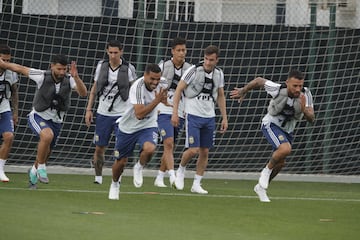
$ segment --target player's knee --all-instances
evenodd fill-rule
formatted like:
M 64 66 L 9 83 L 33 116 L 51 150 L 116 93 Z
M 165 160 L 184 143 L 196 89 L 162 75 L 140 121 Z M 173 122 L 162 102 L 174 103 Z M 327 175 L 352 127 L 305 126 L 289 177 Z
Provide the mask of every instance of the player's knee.
M 46 142 L 51 143 L 54 137 L 54 133 L 53 132 L 50 128 L 47 128 L 43 129 L 40 133 L 40 140 Z
M 99 158 L 103 158 L 105 153 L 105 147 L 96 146 L 95 151 L 95 155 L 99 160 Z
M 282 144 L 281 144 L 277 150 L 277 151 L 279 154 L 280 155 L 284 156 L 280 158 L 283 159 L 283 157 L 285 157 L 291 154 L 292 148 L 290 144 L 288 143 L 284 143 Z
M 192 147 L 194 148 L 189 148 L 186 150 L 188 154 L 192 157 L 194 157 L 194 156 L 199 154 L 199 148 L 197 147 Z
M 118 160 L 117 159 L 118 166 L 120 169 L 124 169 L 126 165 L 127 161 L 125 161 L 122 159 Z
M 3 141 L 7 143 L 11 143 L 12 142 L 14 138 L 14 134 L 11 132 L 5 132 L 4 134 L 3 132 L 2 138 L 3 136 Z
M 169 138 L 165 139 L 163 143 L 164 147 L 164 148 L 169 149 L 173 149 L 174 145 L 174 142 L 173 138 Z
M 155 145 L 152 143 L 147 142 L 143 145 L 142 152 L 146 154 L 150 154 L 150 155 L 154 153 L 156 149 L 156 145 Z

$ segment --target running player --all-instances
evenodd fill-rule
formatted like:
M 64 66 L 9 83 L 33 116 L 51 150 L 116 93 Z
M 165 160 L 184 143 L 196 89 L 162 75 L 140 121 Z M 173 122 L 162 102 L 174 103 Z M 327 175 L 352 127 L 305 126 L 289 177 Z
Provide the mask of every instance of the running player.
M 36 82 L 37 86 L 37 90 L 34 97 L 32 110 L 28 116 L 28 125 L 39 139 L 37 147 L 37 154 L 35 163 L 29 171 L 29 188 L 36 189 L 38 180 L 43 183 L 48 183 L 49 181 L 46 169 L 46 164 L 50 156 L 52 150 L 55 145 L 61 129 L 65 113 L 68 109 L 70 104 L 71 89 L 75 89 L 79 96 L 85 97 L 87 93 L 86 87 L 78 74 L 76 63 L 73 61 L 70 68 L 70 76 L 67 72 L 67 57 L 63 55 L 54 55 L 51 64 L 51 69 L 46 71 L 35 69 L 12 63 L 4 62 L 0 57 L 0 68 L 10 70 L 22 74 L 27 77 Z
M 130 89 L 128 104 L 125 114 L 117 120 L 118 124 L 118 128 L 116 131 L 116 144 L 114 154 L 114 163 L 112 167 L 112 181 L 109 192 L 108 198 L 112 200 L 118 200 L 120 191 L 121 176 L 128 160 L 128 157 L 132 155 L 134 148 L 137 143 L 140 147 L 140 155 L 138 160 L 133 169 L 133 185 L 138 188 L 142 186 L 143 182 L 143 176 L 142 171 L 146 163 L 150 161 L 156 149 L 158 137 L 157 114 L 157 107 L 160 102 L 167 104 L 167 81 L 163 79 L 165 83 L 160 83 L 161 77 L 161 68 L 156 64 L 147 64 L 145 71 L 144 76 L 134 82 Z
M 1 136 L 3 141 L 0 148 L 0 181 L 4 182 L 8 182 L 9 178 L 5 175 L 4 167 L 10 152 L 12 145 L 14 137 L 14 125 L 16 125 L 18 121 L 18 86 L 17 88 L 18 77 L 16 73 L 11 71 L 0 68 L 0 130 Z M 6 62 L 10 62 L 11 58 L 11 50 L 9 46 L 2 44 L 0 46 L 0 59 Z M 9 100 L 11 98 L 11 106 Z
M 270 182 L 281 170 L 284 166 L 286 157 L 290 155 L 292 149 L 293 133 L 296 124 L 304 117 L 308 122 L 313 123 L 315 119 L 312 94 L 308 88 L 304 87 L 304 74 L 297 70 L 291 70 L 285 84 L 279 84 L 263 78 L 258 77 L 251 81 L 242 88 L 236 88 L 230 92 L 230 97 L 234 99 L 239 99 L 239 103 L 243 100 L 247 92 L 253 89 L 260 88 L 264 88 L 267 93 L 273 97 L 269 104 L 267 113 L 262 120 L 262 131 L 268 142 L 272 145 L 273 149 L 272 157 L 262 171 L 258 183 L 254 188 L 261 202 L 271 202 L 267 195 L 267 189 Z
M 224 92 L 224 77 L 223 72 L 220 68 L 216 67 L 219 59 L 219 49 L 215 46 L 211 45 L 204 49 L 204 61 L 197 66 L 193 66 L 186 71 L 182 77 L 175 92 L 173 104 L 173 112 L 171 120 L 175 127 L 179 125 L 178 109 L 183 90 L 185 94 L 186 132 L 186 140 L 185 147 L 188 149 L 183 152 L 179 166 L 176 172 L 175 186 L 178 190 L 182 190 L 184 186 L 185 169 L 187 164 L 194 157 L 198 155 L 196 167 L 196 172 L 193 183 L 191 188 L 191 192 L 202 194 L 206 194 L 209 192 L 201 187 L 201 181 L 205 172 L 208 162 L 209 149 L 213 146 L 216 129 L 215 118 L 215 103 L 218 104 L 222 118 L 220 132 L 223 133 L 228 129 L 228 123 L 226 109 L 226 104 Z
M 94 183 L 102 184 L 103 180 L 102 175 L 102 171 L 105 159 L 105 152 L 110 140 L 112 134 L 117 127 L 116 120 L 124 114 L 130 86 L 130 82 L 134 81 L 136 78 L 135 68 L 122 57 L 123 53 L 123 47 L 118 40 L 112 40 L 107 43 L 106 52 L 109 59 L 99 61 L 96 68 L 93 85 L 90 92 L 88 102 L 86 109 L 85 120 L 87 127 L 90 127 L 93 120 L 93 106 L 97 98 L 99 99 L 96 115 L 95 135 L 93 141 L 95 145 L 95 149 L 93 157 L 93 163 L 95 171 L 95 176 Z
M 179 121 L 179 125 L 175 128 L 171 123 L 171 116 L 173 110 L 171 106 L 166 106 L 160 102 L 159 107 L 158 123 L 160 136 L 163 143 L 163 153 L 161 159 L 161 165 L 154 183 L 155 186 L 160 187 L 167 187 L 164 183 L 164 176 L 167 170 L 169 177 L 170 186 L 173 186 L 175 181 L 174 160 L 173 153 L 176 139 L 183 127 L 184 123 L 184 116 L 183 95 L 180 100 L 178 111 Z M 162 76 L 168 80 L 169 86 L 167 100 L 170 105 L 172 104 L 174 93 L 182 75 L 191 65 L 185 61 L 187 49 L 186 48 L 186 39 L 178 37 L 173 39 L 171 52 L 173 57 L 168 61 L 162 62 L 159 65 L 162 70 Z

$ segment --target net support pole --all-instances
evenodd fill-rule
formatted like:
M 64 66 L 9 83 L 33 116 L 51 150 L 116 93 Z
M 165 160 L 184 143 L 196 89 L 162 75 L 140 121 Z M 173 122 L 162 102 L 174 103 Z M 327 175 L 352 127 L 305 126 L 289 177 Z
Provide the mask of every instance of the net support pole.
M 137 51 L 136 66 L 137 72 L 142 73 L 144 69 L 143 50 L 143 41 L 145 25 L 145 8 L 144 4 L 145 4 L 144 0 L 139 0 L 138 7 L 138 13 L 136 17 L 136 39 Z
M 309 51 L 308 70 L 309 88 L 311 89 L 314 84 L 316 59 L 317 37 L 316 27 L 317 17 L 317 4 L 315 3 L 310 3 L 310 30 L 311 28 L 310 35 L 310 49 Z M 311 141 L 313 133 L 312 129 L 308 128 L 306 128 L 307 141 L 306 145 L 306 149 L 309 150 L 307 155 L 306 156 L 305 162 L 306 172 L 310 172 L 312 171 L 311 167 L 312 153 L 312 141 Z
M 157 14 L 157 18 L 155 23 L 156 35 L 157 35 L 156 40 L 156 63 L 160 62 L 161 59 L 164 53 L 163 52 L 163 40 L 162 42 L 163 34 L 163 30 L 165 18 L 166 5 L 166 1 L 164 0 L 158 0 Z
M 154 19 L 148 20 L 146 16 L 146 11 L 145 7 L 146 1 L 144 0 L 139 0 L 139 6 L 136 25 L 136 32 L 137 54 L 137 71 L 142 72 L 145 68 L 145 64 L 143 58 L 143 52 L 144 43 L 143 41 L 144 37 L 145 29 L 152 29 L 152 31 L 156 32 L 156 41 L 155 45 L 156 47 L 155 54 L 156 56 L 155 63 L 159 62 L 163 54 L 162 49 L 162 45 L 163 27 L 165 19 L 166 1 L 164 0 L 158 0 L 157 5 L 155 9 L 155 14 Z
M 328 45 L 327 48 L 327 65 L 328 67 L 326 85 L 326 103 L 327 103 L 325 111 L 325 128 L 324 143 L 323 166 L 323 173 L 329 173 L 330 169 L 331 148 L 332 148 L 331 144 L 332 140 L 332 114 L 333 110 L 332 103 L 333 88 L 334 82 L 334 59 L 336 40 L 335 41 L 336 33 L 336 5 L 333 3 L 329 5 L 330 10 L 329 19 Z

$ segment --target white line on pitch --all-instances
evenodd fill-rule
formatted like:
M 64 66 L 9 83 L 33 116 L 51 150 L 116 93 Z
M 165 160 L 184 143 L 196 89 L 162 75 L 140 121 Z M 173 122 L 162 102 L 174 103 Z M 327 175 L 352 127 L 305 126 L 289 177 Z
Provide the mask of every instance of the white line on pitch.
M 235 195 L 214 195 L 210 194 L 206 195 L 197 194 L 183 193 L 180 192 L 176 193 L 172 193 L 150 192 L 120 192 L 120 194 L 131 195 L 151 195 L 174 196 L 198 197 L 223 198 L 228 198 L 251 199 L 256 199 L 259 197 L 255 196 Z M 107 191 L 86 190 L 72 189 L 39 189 L 33 190 L 25 188 L 16 188 L 0 187 L 1 190 L 16 190 L 33 191 L 56 192 L 66 192 L 87 193 L 91 193 L 106 194 L 109 192 Z M 304 197 L 271 197 L 271 199 L 278 200 L 291 200 L 314 201 L 329 201 L 350 202 L 360 202 L 360 199 L 351 199 L 329 198 Z

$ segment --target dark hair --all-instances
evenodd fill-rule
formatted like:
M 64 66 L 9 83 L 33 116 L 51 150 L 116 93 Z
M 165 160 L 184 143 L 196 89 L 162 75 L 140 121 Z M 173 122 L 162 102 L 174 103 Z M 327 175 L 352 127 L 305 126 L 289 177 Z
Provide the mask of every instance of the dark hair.
M 58 63 L 64 66 L 66 66 L 68 63 L 67 57 L 66 56 L 61 54 L 56 54 L 58 55 L 54 55 L 51 62 L 52 64 L 56 64 Z
M 152 64 L 148 64 L 145 69 L 145 73 L 151 73 L 149 72 L 159 73 L 161 72 L 161 68 L 157 65 L 159 64 L 155 64 L 151 63 Z
M 122 50 L 123 48 L 123 47 L 120 41 L 116 40 L 110 40 L 107 44 L 106 49 L 108 49 L 110 47 L 116 47 L 120 49 L 118 50 Z
M 173 50 L 177 45 L 186 45 L 186 39 L 185 39 L 181 37 L 177 37 L 173 39 L 171 47 L 172 47 Z
M 288 75 L 289 80 L 291 78 L 295 78 L 301 80 L 303 80 L 305 76 L 304 77 L 304 73 L 298 70 L 294 69 L 290 71 Z
M 5 44 L 0 44 L 0 54 L 4 54 L 9 55 L 11 54 L 11 51 L 9 46 Z
M 204 53 L 204 55 L 210 55 L 215 53 L 218 57 L 219 55 L 219 49 L 218 47 L 213 45 L 209 45 L 209 46 L 205 48 Z

